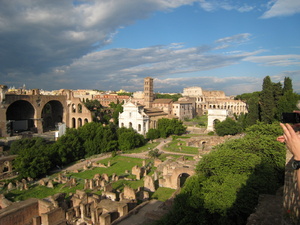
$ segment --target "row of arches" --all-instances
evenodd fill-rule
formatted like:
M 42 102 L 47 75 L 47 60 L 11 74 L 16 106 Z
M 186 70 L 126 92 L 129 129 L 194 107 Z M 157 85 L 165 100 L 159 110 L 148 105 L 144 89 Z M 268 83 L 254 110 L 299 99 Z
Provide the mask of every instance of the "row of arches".
M 198 109 L 206 110 L 211 109 L 221 109 L 230 110 L 234 113 L 238 113 L 242 112 L 246 113 L 247 112 L 247 108 L 246 104 L 242 104 L 240 105 L 239 103 L 235 104 L 227 104 L 221 103 L 223 104 L 200 104 L 198 105 Z
M 77 106 L 74 104 L 72 104 L 72 113 L 77 113 L 75 112 L 82 113 L 82 107 L 83 109 L 82 104 L 77 104 Z
M 72 120 L 72 128 L 77 128 L 81 127 L 85 124 L 89 122 L 87 118 L 84 119 L 84 120 L 81 118 L 77 118 L 77 119 L 73 117 Z
M 37 124 L 36 124 L 38 120 L 42 120 L 43 132 L 49 130 L 53 129 L 57 123 L 61 123 L 63 119 L 63 107 L 62 103 L 56 100 L 52 100 L 46 103 L 43 107 L 40 115 L 37 115 L 36 109 L 34 107 L 31 103 L 25 100 L 18 100 L 9 105 L 6 111 L 7 133 L 11 134 L 15 132 L 28 131 L 36 131 Z

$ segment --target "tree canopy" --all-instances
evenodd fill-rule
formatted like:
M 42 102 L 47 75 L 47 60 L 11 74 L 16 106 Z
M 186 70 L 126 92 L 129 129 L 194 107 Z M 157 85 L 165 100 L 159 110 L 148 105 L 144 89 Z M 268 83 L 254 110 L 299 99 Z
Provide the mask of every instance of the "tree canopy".
M 46 174 L 52 168 L 58 166 L 66 165 L 80 159 L 97 154 L 108 152 L 114 152 L 119 149 L 122 150 L 128 150 L 143 145 L 145 142 L 145 138 L 132 129 L 124 128 L 118 129 L 114 124 L 104 125 L 100 123 L 91 122 L 77 129 L 72 128 L 67 130 L 66 134 L 61 137 L 54 143 L 48 143 L 42 138 L 23 139 L 13 142 L 10 150 L 12 154 L 16 154 L 18 155 L 14 163 L 14 165 L 21 178 L 30 176 L 30 177 L 35 178 Z
M 162 220 L 157 224 L 166 224 L 170 225 L 185 224 L 201 224 L 205 225 L 216 224 L 245 224 L 248 217 L 252 213 L 258 202 L 258 196 L 261 194 L 274 194 L 279 187 L 283 185 L 285 158 L 286 151 L 284 145 L 276 141 L 276 137 L 280 135 L 282 132 L 278 123 L 270 124 L 259 123 L 250 127 L 246 131 L 246 136 L 242 138 L 229 141 L 223 144 L 216 146 L 213 151 L 203 157 L 197 166 L 196 175 L 188 179 L 179 195 L 175 199 L 174 206 L 170 213 Z

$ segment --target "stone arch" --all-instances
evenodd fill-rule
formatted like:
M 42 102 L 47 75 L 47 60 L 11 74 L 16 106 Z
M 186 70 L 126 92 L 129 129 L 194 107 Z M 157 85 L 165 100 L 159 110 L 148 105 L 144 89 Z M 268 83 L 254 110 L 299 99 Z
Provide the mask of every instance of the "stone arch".
M 208 118 L 207 131 L 213 131 L 214 129 L 214 124 L 216 120 L 223 121 L 227 118 L 228 114 L 228 111 L 223 109 L 224 110 L 220 109 L 218 110 L 216 109 L 209 109 L 208 112 Z
M 71 108 L 72 106 L 72 113 L 76 113 L 76 108 L 75 104 L 72 104 Z
M 31 103 L 27 101 L 23 100 L 18 100 L 9 105 L 9 106 L 6 111 L 6 120 L 8 121 L 7 126 L 7 127 L 10 132 L 10 133 L 23 131 L 28 130 L 29 130 L 34 127 L 34 121 L 35 109 Z
M 87 124 L 88 123 L 88 119 L 86 117 L 84 120 L 84 124 Z
M 78 118 L 77 123 L 78 127 L 82 127 L 83 123 L 82 125 L 82 119 L 80 118 Z
M 76 128 L 76 120 L 73 116 L 72 121 L 72 128 Z
M 58 123 L 62 123 L 63 113 L 63 106 L 61 102 L 56 100 L 53 100 L 49 101 L 45 104 L 44 105 L 42 109 L 41 116 L 43 123 L 43 131 L 46 131 L 55 129 Z
M 82 113 L 82 104 L 79 104 L 77 105 L 78 113 Z
M 184 184 L 187 178 L 191 176 L 187 173 L 183 173 L 179 174 L 179 175 L 177 179 L 177 186 L 178 188 L 181 187 L 179 188 L 183 187 Z
M 180 168 L 175 168 L 171 177 L 171 188 L 176 189 L 181 187 L 181 183 L 183 185 L 186 179 L 190 176 L 194 175 L 195 172 L 193 168 L 185 167 L 178 167 Z M 185 175 L 182 175 L 183 174 Z

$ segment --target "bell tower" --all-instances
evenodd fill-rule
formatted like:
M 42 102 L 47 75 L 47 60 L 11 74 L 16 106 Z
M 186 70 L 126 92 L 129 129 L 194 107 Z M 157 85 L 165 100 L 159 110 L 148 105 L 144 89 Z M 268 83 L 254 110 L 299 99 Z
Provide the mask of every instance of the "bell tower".
M 147 78 L 144 78 L 144 103 L 146 108 L 150 108 L 152 107 L 153 97 L 154 93 L 153 95 L 153 78 L 149 77 L 145 77 Z

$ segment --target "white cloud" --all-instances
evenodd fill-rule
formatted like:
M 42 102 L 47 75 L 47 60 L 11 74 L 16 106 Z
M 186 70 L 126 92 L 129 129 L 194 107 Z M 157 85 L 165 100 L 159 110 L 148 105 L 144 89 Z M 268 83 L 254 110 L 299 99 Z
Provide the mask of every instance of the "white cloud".
M 0 1 L 0 54 L 1 68 L 0 75 L 4 75 L 10 71 L 27 73 L 29 70 L 33 75 L 49 71 L 54 67 L 71 64 L 74 59 L 79 58 L 111 42 L 114 36 L 121 27 L 130 25 L 138 20 L 147 18 L 154 12 L 168 10 L 178 7 L 182 5 L 191 4 L 193 0 L 182 0 L 178 1 L 164 0 L 124 0 L 120 1 L 114 0 L 99 0 L 81 1 L 75 4 L 73 0 L 56 1 L 42 0 L 37 1 L 27 0 L 10 0 L 8 1 Z
M 229 11 L 231 10 L 235 10 L 242 13 L 251 11 L 256 8 L 255 7 L 247 4 L 239 2 L 241 1 L 222 0 L 198 0 L 199 4 L 202 9 L 206 11 L 211 12 L 221 9 Z
M 251 36 L 251 34 L 249 33 L 241 33 L 243 34 L 238 34 L 233 36 L 227 37 L 222 38 L 215 41 L 217 43 L 233 43 L 231 42 L 240 43 L 245 42 L 249 40 Z
M 266 66 L 284 66 L 282 67 L 291 66 L 300 66 L 300 55 L 292 54 L 288 54 L 290 55 L 278 55 L 260 56 L 250 56 L 244 59 L 246 61 L 250 61 L 255 63 L 262 64 Z
M 272 6 L 269 10 L 264 13 L 261 18 L 267 19 L 268 18 L 276 17 L 281 16 L 289 16 L 298 13 L 300 13 L 300 1 L 298 0 L 277 0 Z M 272 3 L 275 1 L 269 1 Z

